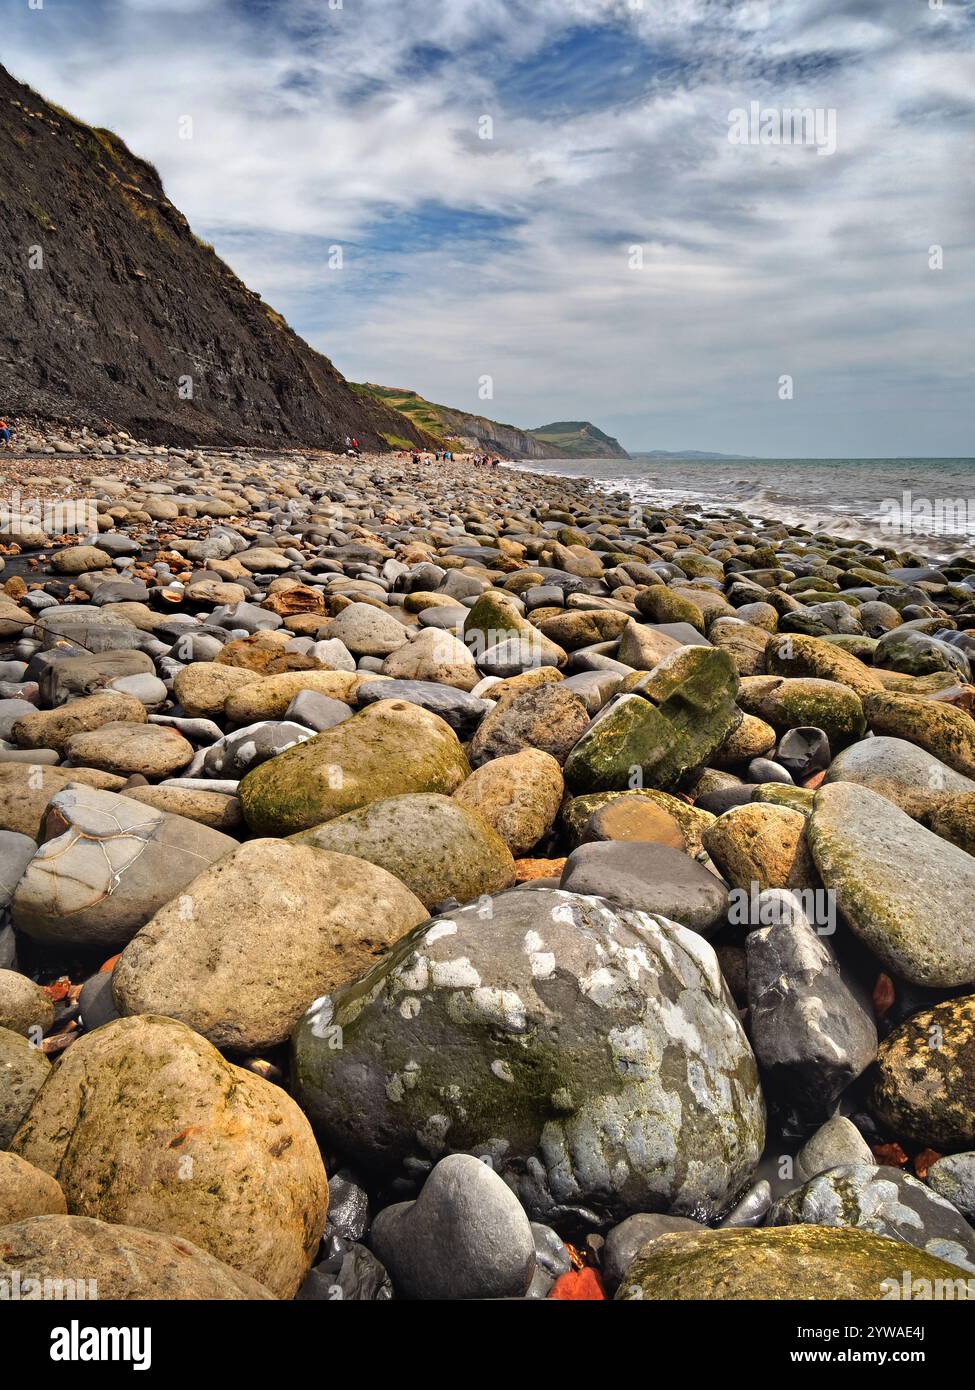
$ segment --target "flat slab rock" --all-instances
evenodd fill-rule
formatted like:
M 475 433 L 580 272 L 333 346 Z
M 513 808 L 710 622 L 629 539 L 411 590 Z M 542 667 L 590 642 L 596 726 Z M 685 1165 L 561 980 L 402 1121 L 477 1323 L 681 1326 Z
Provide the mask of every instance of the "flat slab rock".
M 834 783 L 819 790 L 807 831 L 810 847 L 825 888 L 835 891 L 837 906 L 849 925 L 886 967 L 912 984 L 949 988 L 975 982 L 975 918 L 971 912 L 975 896 L 975 858 L 929 831 L 875 791 L 845 783 Z

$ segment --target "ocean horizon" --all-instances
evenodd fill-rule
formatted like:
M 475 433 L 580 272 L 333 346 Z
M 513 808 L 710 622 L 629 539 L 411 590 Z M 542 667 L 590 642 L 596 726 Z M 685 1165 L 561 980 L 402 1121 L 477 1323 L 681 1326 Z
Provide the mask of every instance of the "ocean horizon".
M 776 521 L 855 540 L 863 540 L 936 557 L 968 552 L 975 547 L 975 458 L 806 458 L 656 458 L 645 455 L 622 459 L 523 460 L 511 466 L 533 473 L 589 479 L 606 494 L 622 492 L 641 504 L 723 514 L 738 512 L 750 519 Z

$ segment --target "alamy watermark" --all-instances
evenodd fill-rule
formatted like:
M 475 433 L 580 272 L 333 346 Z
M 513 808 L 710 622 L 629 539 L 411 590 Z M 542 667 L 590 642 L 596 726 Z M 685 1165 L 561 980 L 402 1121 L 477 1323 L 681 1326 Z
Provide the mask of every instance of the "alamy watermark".
M 752 100 L 747 107 L 733 108 L 728 115 L 728 139 L 731 144 L 758 146 L 807 146 L 815 148 L 817 155 L 832 155 L 837 149 L 837 108 L 803 107 L 764 108 L 758 100 Z
M 16 488 L 8 497 L 0 497 L 0 531 L 7 539 L 15 539 L 19 535 L 27 536 L 40 530 L 49 535 L 98 533 L 98 505 L 94 498 L 24 498 Z
M 975 497 L 936 498 L 915 496 L 910 490 L 905 490 L 899 498 L 887 498 L 880 503 L 881 527 L 886 533 L 901 536 L 917 534 L 928 535 L 960 535 L 975 534 Z
M 15 1269 L 9 1274 L 0 1275 L 0 1302 L 67 1301 L 98 1300 L 97 1280 L 90 1278 L 54 1278 L 46 1276 L 42 1278 L 23 1274 L 19 1269 Z

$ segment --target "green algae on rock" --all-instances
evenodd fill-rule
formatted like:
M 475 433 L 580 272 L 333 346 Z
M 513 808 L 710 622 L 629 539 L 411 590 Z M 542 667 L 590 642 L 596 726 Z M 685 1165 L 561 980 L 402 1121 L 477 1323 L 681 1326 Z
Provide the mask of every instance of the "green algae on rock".
M 265 762 L 246 775 L 237 789 L 247 826 L 260 835 L 284 835 L 304 830 L 373 802 L 406 793 L 432 792 L 450 795 L 471 772 L 457 735 L 444 720 L 416 705 L 393 699 L 372 704 L 342 723 Z
M 895 1028 L 879 1047 L 870 1106 L 879 1119 L 899 1135 L 944 1153 L 975 1147 L 975 994 L 951 999 L 916 1013 Z
M 910 1253 L 911 1291 L 902 1293 L 906 1257 L 902 1243 L 855 1229 L 802 1225 L 787 1227 L 715 1230 L 661 1235 L 645 1246 L 625 1273 L 616 1297 L 620 1300 L 881 1300 L 901 1297 L 971 1299 L 970 1285 L 956 1266 L 917 1250 Z
M 885 797 L 852 783 L 835 782 L 819 789 L 807 831 L 808 844 L 825 887 L 835 894 L 837 907 L 855 933 L 891 971 L 913 984 L 946 988 L 975 982 L 975 925 L 970 908 L 975 898 L 975 858 L 918 824 Z
M 595 720 L 570 753 L 565 766 L 566 781 L 575 794 L 609 790 L 631 790 L 645 785 L 667 790 L 686 773 L 704 764 L 741 721 L 742 715 L 735 702 L 739 679 L 729 655 L 719 649 L 682 646 L 663 658 L 638 684 L 635 693 L 624 695 Z
M 512 853 L 496 831 L 476 812 L 454 798 L 430 793 L 414 793 L 374 802 L 298 834 L 293 841 L 365 860 L 396 876 L 427 908 L 453 897 L 462 903 L 509 887 L 516 877 Z

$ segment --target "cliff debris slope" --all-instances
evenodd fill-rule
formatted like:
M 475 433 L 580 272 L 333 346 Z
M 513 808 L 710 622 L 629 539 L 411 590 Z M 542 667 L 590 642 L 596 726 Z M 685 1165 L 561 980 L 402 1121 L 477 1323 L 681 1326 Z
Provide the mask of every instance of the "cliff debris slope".
M 430 447 L 433 441 L 395 410 L 353 391 L 329 360 L 310 347 L 198 237 L 166 196 L 157 172 L 108 130 L 90 128 L 43 99 L 0 67 L 0 183 L 3 189 L 3 235 L 0 242 L 0 401 L 3 411 L 96 426 L 108 421 L 152 442 L 298 443 L 336 449 L 352 434 L 369 450 L 382 450 L 396 443 Z

